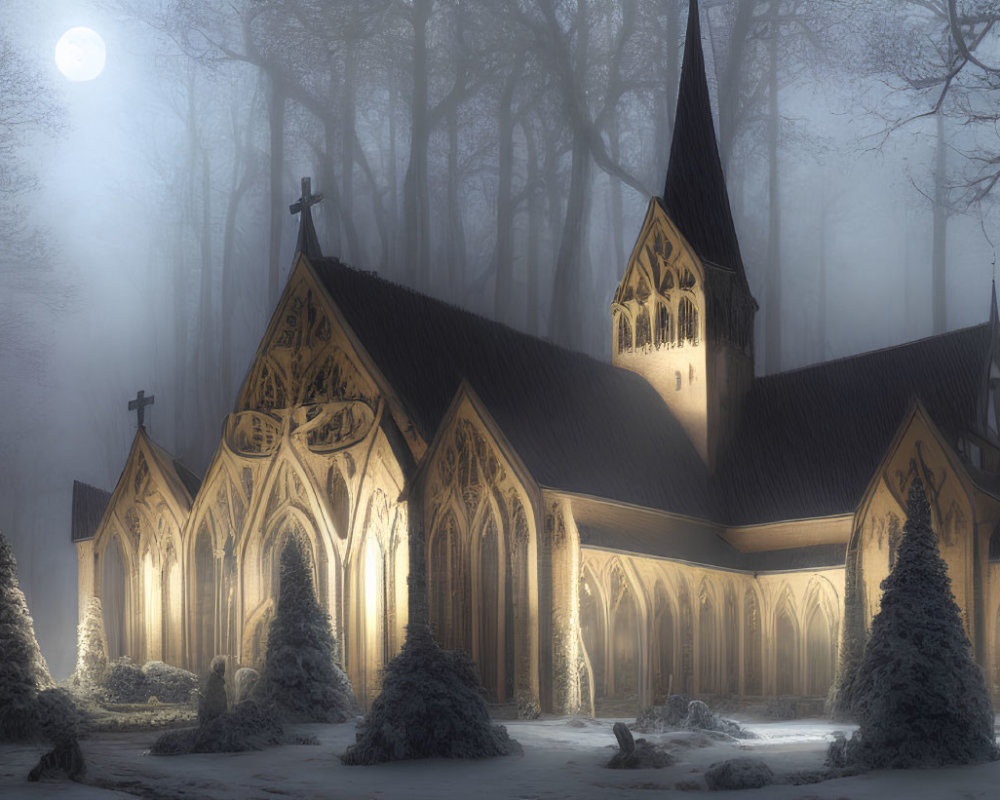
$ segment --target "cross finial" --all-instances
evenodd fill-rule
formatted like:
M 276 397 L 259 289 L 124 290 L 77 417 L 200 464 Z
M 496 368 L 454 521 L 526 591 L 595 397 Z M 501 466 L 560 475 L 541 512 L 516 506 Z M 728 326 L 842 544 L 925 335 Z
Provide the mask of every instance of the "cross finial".
M 311 258 L 320 258 L 322 255 L 312 220 L 311 207 L 323 199 L 323 193 L 311 194 L 311 178 L 304 176 L 301 180 L 301 198 L 290 206 L 290 214 L 300 213 L 300 226 L 296 250 Z
M 128 410 L 133 411 L 137 411 L 138 427 L 144 427 L 144 413 L 145 407 L 154 403 L 156 397 L 152 396 L 146 397 L 144 391 L 138 391 L 135 399 L 128 402 Z

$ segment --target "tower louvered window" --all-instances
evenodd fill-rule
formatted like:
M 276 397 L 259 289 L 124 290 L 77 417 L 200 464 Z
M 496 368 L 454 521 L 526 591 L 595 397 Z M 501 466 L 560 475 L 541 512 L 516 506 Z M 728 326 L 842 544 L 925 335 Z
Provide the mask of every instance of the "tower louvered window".
M 656 307 L 655 344 L 656 348 L 672 343 L 673 337 L 670 313 L 666 305 L 658 303 Z
M 619 353 L 629 352 L 633 351 L 632 329 L 628 319 L 624 313 L 620 313 L 618 318 L 617 343 L 617 348 Z
M 698 324 L 697 315 L 697 311 L 693 303 L 687 298 L 682 298 L 679 305 L 678 322 L 678 342 L 682 343 L 686 341 L 697 342 Z

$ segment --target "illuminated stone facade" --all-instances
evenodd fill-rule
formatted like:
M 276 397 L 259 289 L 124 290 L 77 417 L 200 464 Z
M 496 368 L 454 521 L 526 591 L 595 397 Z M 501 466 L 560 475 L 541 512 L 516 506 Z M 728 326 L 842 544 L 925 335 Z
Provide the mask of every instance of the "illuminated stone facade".
M 779 696 L 825 700 L 847 647 L 862 643 L 900 537 L 909 482 L 919 474 L 928 490 L 934 524 L 977 659 L 1000 687 L 1000 450 L 995 396 L 1000 380 L 1000 328 L 994 303 L 990 323 L 894 348 L 777 375 L 754 378 L 752 329 L 756 304 L 747 287 L 714 141 L 695 13 L 690 21 L 665 197 L 653 198 L 612 304 L 613 365 L 571 353 L 320 255 L 306 204 L 292 273 L 201 484 L 139 429 L 128 462 L 99 522 L 73 531 L 79 557 L 79 608 L 94 594 L 102 598 L 111 654 L 166 661 L 203 672 L 217 653 L 240 665 L 260 664 L 277 593 L 277 555 L 284 537 L 299 536 L 311 554 L 319 600 L 331 614 L 344 665 L 363 706 L 376 696 L 381 669 L 401 645 L 413 604 L 408 587 L 412 546 L 426 563 L 427 607 L 432 630 L 443 647 L 467 649 L 478 665 L 489 702 L 520 712 L 631 714 L 674 693 L 755 701 Z

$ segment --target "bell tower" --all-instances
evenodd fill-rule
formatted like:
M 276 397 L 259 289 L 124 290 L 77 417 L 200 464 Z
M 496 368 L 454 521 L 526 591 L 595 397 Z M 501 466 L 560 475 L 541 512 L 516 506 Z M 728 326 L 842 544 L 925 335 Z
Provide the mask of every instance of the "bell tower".
M 613 364 L 642 374 L 655 388 L 674 413 L 708 467 L 714 470 L 738 423 L 743 399 L 754 379 L 753 326 L 757 304 L 750 291 L 744 271 L 716 141 L 702 50 L 697 0 L 690 0 L 686 39 L 668 169 L 662 198 L 651 198 L 643 225 L 612 303 Z

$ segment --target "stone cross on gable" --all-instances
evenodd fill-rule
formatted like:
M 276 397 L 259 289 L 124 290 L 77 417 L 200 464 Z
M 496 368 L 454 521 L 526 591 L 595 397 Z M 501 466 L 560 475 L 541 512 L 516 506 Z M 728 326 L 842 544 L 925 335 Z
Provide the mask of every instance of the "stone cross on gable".
M 294 214 L 302 212 L 308 212 L 311 207 L 323 200 L 323 194 L 319 193 L 315 195 L 311 194 L 311 177 L 303 177 L 301 180 L 301 198 L 290 206 L 290 213 Z
M 144 426 L 144 413 L 145 407 L 154 403 L 156 397 L 152 396 L 146 397 L 144 391 L 138 391 L 135 399 L 128 402 L 128 410 L 133 411 L 137 411 L 138 423 L 139 428 Z

